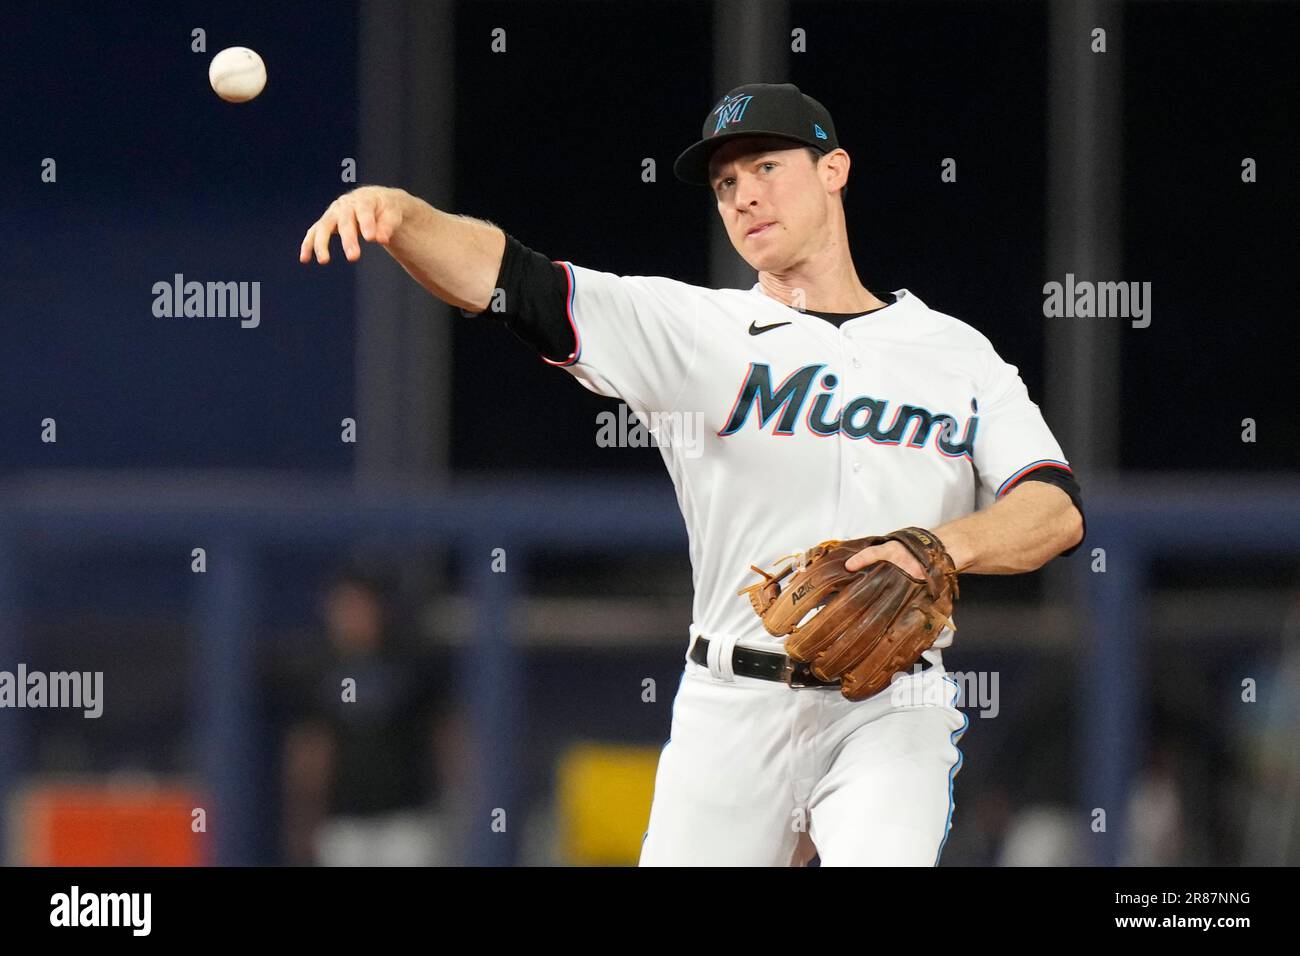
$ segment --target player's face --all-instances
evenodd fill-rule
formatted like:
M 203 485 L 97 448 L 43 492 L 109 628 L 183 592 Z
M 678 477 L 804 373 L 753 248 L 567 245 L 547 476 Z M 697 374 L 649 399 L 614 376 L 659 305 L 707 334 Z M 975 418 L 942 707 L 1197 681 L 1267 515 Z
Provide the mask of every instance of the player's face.
M 742 138 L 727 143 L 714 153 L 710 166 L 710 182 L 731 242 L 746 262 L 758 271 L 785 272 L 814 255 L 829 235 L 827 192 L 817 165 L 804 147 L 791 145 L 788 140 L 766 140 Z

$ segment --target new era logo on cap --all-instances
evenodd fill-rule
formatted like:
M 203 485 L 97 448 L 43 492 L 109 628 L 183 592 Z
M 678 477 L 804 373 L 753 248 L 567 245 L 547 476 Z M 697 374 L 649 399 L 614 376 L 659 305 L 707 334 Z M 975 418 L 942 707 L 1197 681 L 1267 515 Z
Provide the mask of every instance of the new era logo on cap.
M 817 138 L 824 140 L 828 138 L 825 132 L 819 124 L 814 123 L 814 131 Z

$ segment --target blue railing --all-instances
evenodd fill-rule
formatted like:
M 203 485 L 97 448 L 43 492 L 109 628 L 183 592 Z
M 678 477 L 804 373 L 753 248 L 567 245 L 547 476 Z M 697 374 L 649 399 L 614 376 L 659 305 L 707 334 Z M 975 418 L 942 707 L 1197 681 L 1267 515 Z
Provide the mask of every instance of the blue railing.
M 256 566 L 261 548 L 287 545 L 344 552 L 356 540 L 452 553 L 466 572 L 476 610 L 473 647 L 460 676 L 463 705 L 478 738 L 472 748 L 479 773 L 467 806 L 472 807 L 468 860 L 482 865 L 511 863 L 521 814 L 511 814 L 521 756 L 517 751 L 525 714 L 519 713 L 520 679 L 510 631 L 511 608 L 535 551 L 615 554 L 634 548 L 656 551 L 685 549 L 685 529 L 667 478 L 650 483 L 616 480 L 545 485 L 487 481 L 445 491 L 357 493 L 346 486 L 217 481 L 180 486 L 124 481 L 46 490 L 9 490 L 0 509 L 0 661 L 21 661 L 23 590 L 22 556 L 31 550 L 74 549 L 105 543 L 175 545 L 183 556 L 198 545 L 207 551 L 207 572 L 195 575 L 193 630 L 199 645 L 194 714 L 201 755 L 200 771 L 212 801 L 209 831 L 217 864 L 246 864 L 253 860 L 258 802 L 253 787 L 254 610 L 259 600 Z M 3 714 L 8 732 L 0 734 L 0 806 L 4 806 L 25 764 L 27 747 L 20 710 Z M 488 825 L 496 807 L 513 820 L 504 833 L 494 833 Z M 492 551 L 505 548 L 508 573 L 492 572 Z
M 1127 823 L 1125 809 L 1145 740 L 1144 689 L 1155 679 L 1143 640 L 1148 624 L 1151 564 L 1155 557 L 1194 566 L 1222 568 L 1227 561 L 1257 561 L 1300 555 L 1300 477 L 1253 480 L 1192 476 L 1128 481 L 1086 489 L 1087 541 L 1075 560 L 1080 640 L 1076 681 L 1084 705 L 1079 746 L 1083 764 L 1076 804 L 1090 813 L 1086 823 L 1091 824 L 1095 810 L 1105 810 L 1106 830 L 1089 835 L 1095 864 L 1112 866 L 1121 862 Z M 1105 573 L 1093 571 L 1093 549 L 1105 549 Z
M 287 545 L 344 553 L 356 541 L 452 552 L 464 570 L 476 611 L 474 638 L 458 681 L 472 728 L 478 773 L 473 785 L 470 863 L 507 864 L 515 859 L 517 825 L 495 834 L 489 825 L 493 809 L 513 807 L 520 759 L 520 675 L 510 611 L 537 551 L 617 555 L 630 549 L 682 553 L 686 534 L 669 482 L 614 480 L 541 484 L 483 480 L 441 491 L 358 492 L 345 485 L 210 479 L 189 483 L 108 478 L 101 481 L 12 487 L 0 491 L 0 662 L 20 661 L 27 552 L 73 551 L 110 542 L 206 548 L 207 573 L 195 575 L 194 633 L 200 649 L 193 718 L 200 743 L 201 771 L 214 805 L 209 815 L 215 863 L 252 863 L 257 801 L 253 788 L 254 609 L 258 604 L 257 562 L 262 549 Z M 1085 703 L 1079 746 L 1084 761 L 1077 806 L 1106 810 L 1107 826 L 1092 842 L 1098 864 L 1117 863 L 1125 826 L 1124 808 L 1142 741 L 1141 689 L 1146 681 L 1141 639 L 1150 560 L 1156 553 L 1209 561 L 1300 552 L 1300 492 L 1295 483 L 1254 484 L 1182 481 L 1088 489 L 1088 541 L 1073 560 L 1081 635 L 1077 675 Z M 0 738 L 0 806 L 4 806 L 27 762 L 28 743 L 20 711 L 9 711 Z M 506 548 L 509 573 L 492 572 L 492 549 Z M 1092 571 L 1092 549 L 1105 548 L 1106 572 Z

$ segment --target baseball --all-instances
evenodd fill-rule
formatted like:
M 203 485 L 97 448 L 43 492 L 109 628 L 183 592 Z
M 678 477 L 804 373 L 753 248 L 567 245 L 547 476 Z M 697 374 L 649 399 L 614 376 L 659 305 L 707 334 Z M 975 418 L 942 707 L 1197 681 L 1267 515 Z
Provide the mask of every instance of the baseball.
M 240 103 L 251 100 L 260 94 L 265 86 L 267 77 L 263 60 L 255 51 L 244 47 L 232 47 L 221 50 L 213 57 L 209 69 L 210 84 L 219 97 L 227 102 Z

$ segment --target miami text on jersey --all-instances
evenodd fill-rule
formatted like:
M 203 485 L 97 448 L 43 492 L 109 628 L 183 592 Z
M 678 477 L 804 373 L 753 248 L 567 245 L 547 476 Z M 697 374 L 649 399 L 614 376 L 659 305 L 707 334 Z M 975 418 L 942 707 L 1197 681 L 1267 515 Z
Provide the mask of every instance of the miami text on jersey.
M 877 444 L 900 445 L 916 448 L 925 447 L 932 433 L 937 433 L 935 447 L 944 456 L 972 458 L 978 420 L 978 405 L 973 397 L 960 442 L 953 440 L 958 428 L 958 420 L 951 414 L 934 412 L 914 404 L 902 404 L 897 407 L 888 426 L 883 426 L 891 401 L 867 396 L 854 397 L 829 419 L 827 414 L 839 378 L 830 371 L 817 379 L 825 364 L 809 365 L 798 368 L 773 389 L 770 365 L 751 363 L 724 426 L 718 433 L 721 438 L 735 434 L 747 425 L 752 410 L 757 406 L 759 430 L 776 418 L 775 435 L 786 436 L 792 435 L 815 384 L 824 390 L 814 396 L 804 416 L 805 426 L 815 435 L 824 437 L 842 433 L 853 439 L 865 438 Z

